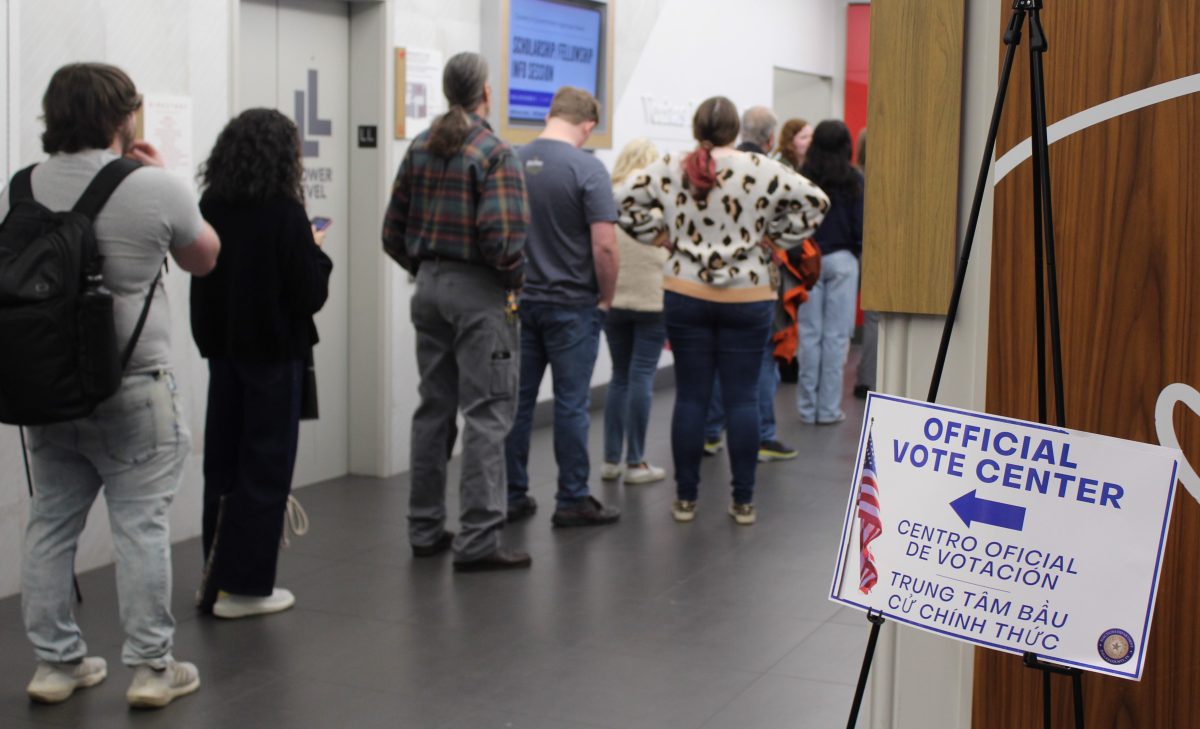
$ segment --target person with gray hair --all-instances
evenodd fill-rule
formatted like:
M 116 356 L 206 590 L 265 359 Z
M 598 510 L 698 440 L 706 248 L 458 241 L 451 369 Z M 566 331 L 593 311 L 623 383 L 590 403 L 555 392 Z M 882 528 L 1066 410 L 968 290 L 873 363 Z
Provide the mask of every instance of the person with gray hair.
M 442 81 L 450 109 L 412 141 L 395 180 L 382 234 L 384 251 L 417 280 L 410 311 L 415 330 L 420 402 L 413 416 L 409 513 L 409 541 L 415 558 L 429 558 L 453 549 L 455 571 L 468 572 L 529 567 L 528 553 L 501 547 L 500 532 L 505 522 L 504 440 L 513 423 L 517 391 L 519 346 L 514 297 L 524 280 L 524 250 L 529 213 L 523 174 L 515 151 L 496 136 L 485 119 L 493 99 L 485 60 L 477 53 L 458 53 L 447 62 Z M 465 419 L 460 489 L 460 532 L 456 535 L 445 528 L 447 463 L 459 409 Z
M 748 109 L 743 116 L 741 134 L 743 151 L 750 151 L 760 154 L 767 154 L 774 144 L 775 131 L 778 123 L 777 116 L 769 109 L 762 106 L 755 106 Z
M 768 339 L 760 369 L 757 391 L 759 416 L 759 440 L 758 461 L 763 462 L 793 459 L 799 454 L 796 450 L 777 439 L 774 401 L 779 379 L 779 372 L 774 357 L 774 342 Z M 764 106 L 754 106 L 745 111 L 742 118 L 740 151 L 766 156 L 775 144 L 775 133 L 778 121 L 774 113 Z M 706 418 L 704 453 L 714 456 L 723 446 L 721 435 L 725 422 L 725 416 L 719 382 L 714 382 L 713 393 Z M 772 279 L 778 281 L 779 275 L 772 261 Z

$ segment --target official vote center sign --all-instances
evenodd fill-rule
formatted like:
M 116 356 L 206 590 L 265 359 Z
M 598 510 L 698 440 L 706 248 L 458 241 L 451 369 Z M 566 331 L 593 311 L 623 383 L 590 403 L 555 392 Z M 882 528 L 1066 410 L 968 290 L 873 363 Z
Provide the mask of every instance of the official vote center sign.
M 831 593 L 833 600 L 942 635 L 1017 654 L 1029 652 L 1056 663 L 1135 680 L 1141 677 L 1174 495 L 1179 450 L 870 393 Z

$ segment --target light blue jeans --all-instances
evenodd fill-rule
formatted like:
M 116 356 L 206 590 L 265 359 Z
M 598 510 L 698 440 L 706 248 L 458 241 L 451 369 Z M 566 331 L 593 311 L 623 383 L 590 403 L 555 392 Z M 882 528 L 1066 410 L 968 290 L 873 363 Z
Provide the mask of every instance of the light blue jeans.
M 797 404 L 800 420 L 806 423 L 820 422 L 825 423 L 836 422 L 844 417 L 841 407 L 844 367 L 854 323 L 859 271 L 859 260 L 849 251 L 841 250 L 822 256 L 820 280 L 809 294 L 809 300 L 798 309 L 798 325 L 800 361 L 797 395 Z
M 115 551 L 120 617 L 126 636 L 121 658 L 127 666 L 146 664 L 161 668 L 171 656 L 175 622 L 170 610 L 171 569 L 168 510 L 179 487 L 190 437 L 180 412 L 174 377 L 168 372 L 127 376 L 118 391 L 86 418 L 28 429 L 35 485 L 22 565 L 22 606 L 26 631 L 40 660 L 61 663 L 75 662 L 86 655 L 86 645 L 73 614 L 72 577 L 78 540 L 92 505 L 103 485 Z

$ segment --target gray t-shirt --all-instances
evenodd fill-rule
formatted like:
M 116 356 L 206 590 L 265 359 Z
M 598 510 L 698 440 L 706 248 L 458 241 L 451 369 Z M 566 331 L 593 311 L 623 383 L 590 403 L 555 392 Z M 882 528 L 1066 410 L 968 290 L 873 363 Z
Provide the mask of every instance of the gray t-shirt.
M 150 285 L 170 248 L 181 248 L 194 242 L 201 232 L 203 223 L 194 192 L 185 181 L 160 168 L 145 167 L 131 173 L 114 192 L 94 222 L 100 252 L 104 257 L 104 282 L 114 295 L 115 322 L 118 345 L 123 349 L 135 326 Z M 34 168 L 32 183 L 34 199 L 52 210 L 67 210 L 74 206 L 94 176 L 117 155 L 109 150 L 88 150 L 79 153 L 54 155 Z M 170 366 L 170 315 L 165 290 L 160 280 L 145 324 L 126 373 L 146 372 Z M 7 188 L 0 195 L 0 221 L 8 213 L 10 200 Z
M 517 150 L 524 170 L 530 209 L 530 221 L 526 246 L 526 280 L 521 300 L 576 306 L 597 305 L 599 292 L 593 260 L 590 224 L 600 222 L 614 222 L 618 218 L 609 175 L 603 164 L 593 156 L 562 141 L 539 139 Z

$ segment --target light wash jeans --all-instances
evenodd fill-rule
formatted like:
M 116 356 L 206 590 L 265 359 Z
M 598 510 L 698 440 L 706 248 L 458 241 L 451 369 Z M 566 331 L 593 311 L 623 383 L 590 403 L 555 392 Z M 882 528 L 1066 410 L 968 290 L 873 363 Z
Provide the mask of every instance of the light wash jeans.
M 798 323 L 800 358 L 797 404 L 800 420 L 806 423 L 832 423 L 844 418 L 841 407 L 844 368 L 854 324 L 859 271 L 859 261 L 850 251 L 841 250 L 822 256 L 820 280 L 809 294 L 809 300 L 798 309 Z
M 120 619 L 127 637 L 121 654 L 127 666 L 147 664 L 160 669 L 171 656 L 175 622 L 170 610 L 172 573 L 171 569 L 168 510 L 179 487 L 190 437 L 180 412 L 174 377 L 166 372 L 126 376 L 119 390 L 86 418 L 28 429 L 35 485 L 22 569 L 22 606 L 26 631 L 40 660 L 61 663 L 78 662 L 88 650 L 73 614 L 72 577 L 78 540 L 93 502 L 103 485 L 115 550 Z
M 612 361 L 613 373 L 607 392 L 604 416 L 604 460 L 609 463 L 620 463 L 624 452 L 625 463 L 631 466 L 640 465 L 644 460 L 644 449 L 653 396 L 653 381 L 666 337 L 663 313 L 613 308 L 608 314 L 604 328 Z

